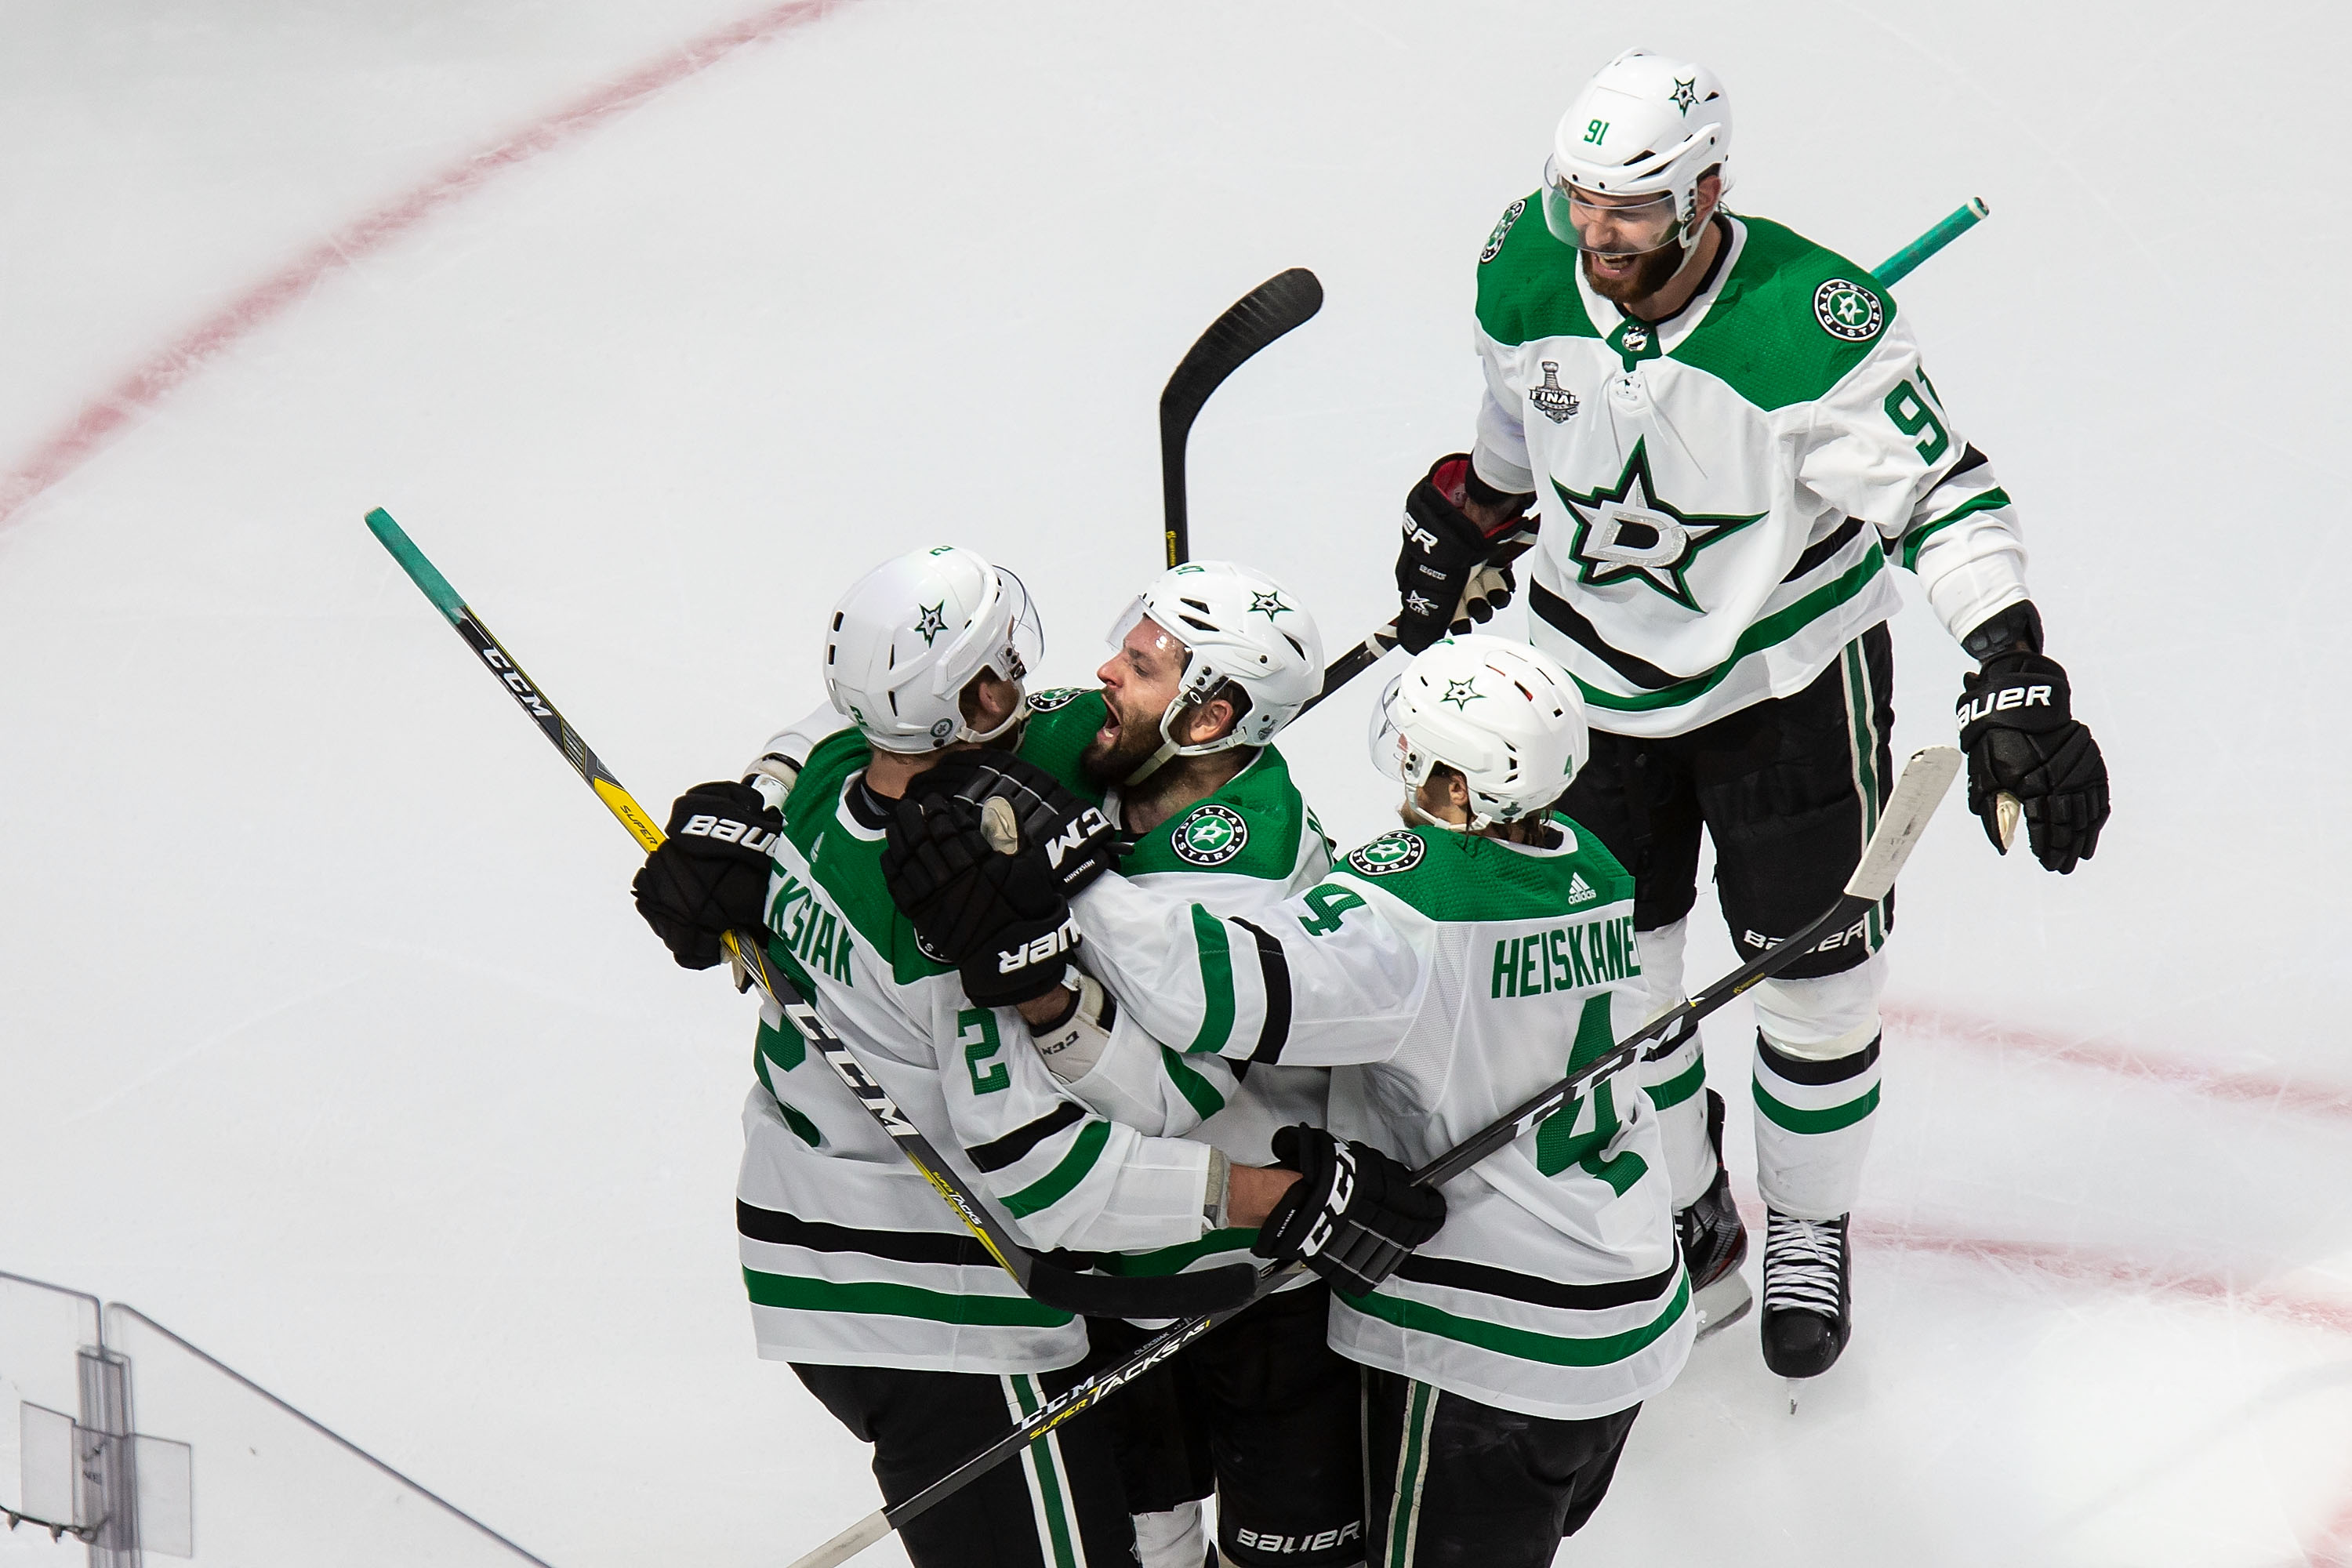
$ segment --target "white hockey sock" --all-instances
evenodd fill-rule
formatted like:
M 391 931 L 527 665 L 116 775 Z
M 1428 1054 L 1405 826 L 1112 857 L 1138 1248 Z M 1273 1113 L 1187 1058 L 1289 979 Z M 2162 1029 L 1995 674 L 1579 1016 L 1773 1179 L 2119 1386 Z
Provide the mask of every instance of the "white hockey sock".
M 1140 1568 L 1201 1568 L 1208 1551 L 1203 1503 L 1196 1500 L 1169 1510 L 1132 1515 Z
M 1694 1023 L 1678 1037 L 1669 1036 L 1670 1047 L 1654 1060 L 1645 1052 L 1639 1079 L 1660 1119 L 1674 1209 L 1679 1210 L 1696 1201 L 1712 1183 L 1718 1165 L 1707 1139 L 1702 1040 Z M 1653 931 L 1637 932 L 1638 952 L 1649 994 L 1647 1009 L 1653 1017 L 1685 999 L 1682 983 L 1687 920 Z

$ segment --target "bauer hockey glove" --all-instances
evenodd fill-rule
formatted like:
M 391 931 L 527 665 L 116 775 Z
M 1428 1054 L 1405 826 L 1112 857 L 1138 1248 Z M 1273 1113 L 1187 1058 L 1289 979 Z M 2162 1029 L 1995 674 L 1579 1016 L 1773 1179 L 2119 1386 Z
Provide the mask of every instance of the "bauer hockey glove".
M 1271 1142 L 1276 1163 L 1302 1173 L 1269 1213 L 1251 1250 L 1257 1256 L 1283 1262 L 1301 1260 L 1345 1294 L 1364 1295 L 1394 1272 L 1412 1250 L 1436 1236 L 1445 1218 L 1445 1199 L 1437 1188 L 1412 1185 L 1410 1168 L 1362 1142 L 1341 1142 L 1326 1130 L 1302 1123 L 1277 1129 Z
M 1516 587 L 1516 575 L 1507 564 L 1489 564 L 1505 536 L 1526 524 L 1522 512 L 1535 501 L 1532 494 L 1511 494 L 1496 489 L 1476 477 L 1468 454 L 1455 453 L 1441 458 L 1408 494 L 1395 574 L 1401 605 L 1397 626 L 1399 642 L 1409 653 L 1418 653 L 1451 631 L 1468 632 L 1508 603 Z M 1490 533 L 1485 531 L 1462 509 L 1470 499 L 1507 510 L 1509 516 Z
M 2071 716 L 2071 691 L 2065 672 L 2058 663 L 2039 652 L 2039 616 L 2033 616 L 2031 641 L 2037 651 L 2008 650 L 1987 657 L 1979 671 L 1964 678 L 1964 690 L 1956 706 L 1960 744 L 1969 758 L 1969 806 L 1983 822 L 1989 839 L 2004 854 L 1998 801 L 2004 792 L 2020 802 L 2032 852 L 2045 868 L 2065 875 L 2093 855 L 2110 810 L 2107 773 L 2100 749 L 2088 729 Z
M 894 902 L 912 921 L 920 945 L 936 959 L 957 965 L 968 997 L 981 1007 L 1008 1006 L 1043 995 L 1062 983 L 1079 937 L 1057 878 L 1041 855 L 1008 855 L 992 847 L 980 807 L 950 795 L 910 796 L 899 804 L 887 828 L 880 871 Z
M 637 910 L 683 967 L 700 971 L 716 965 L 723 955 L 721 936 L 731 929 L 762 927 L 765 893 L 772 866 L 771 852 L 782 831 L 782 817 L 755 789 L 739 783 L 721 781 L 696 785 L 675 802 L 667 822 L 666 842 L 649 855 L 631 884 Z

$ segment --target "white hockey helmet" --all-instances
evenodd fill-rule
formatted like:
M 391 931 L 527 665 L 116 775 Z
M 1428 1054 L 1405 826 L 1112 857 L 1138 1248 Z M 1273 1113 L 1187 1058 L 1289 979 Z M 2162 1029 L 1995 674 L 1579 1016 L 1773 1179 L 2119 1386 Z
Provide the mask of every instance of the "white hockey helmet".
M 943 545 L 888 560 L 859 579 L 837 603 L 825 633 L 824 676 L 835 706 L 850 716 L 875 747 L 897 753 L 923 753 L 960 742 L 988 742 L 1004 734 L 1025 711 L 1017 701 L 1005 722 L 984 732 L 971 730 L 959 700 L 965 687 L 985 670 L 1019 684 L 1043 658 L 1042 624 L 1021 580 L 967 548 Z
M 1144 777 L 1171 756 L 1204 754 L 1234 747 L 1262 747 L 1321 691 L 1324 669 L 1322 646 L 1315 620 L 1281 584 L 1264 573 L 1231 562 L 1191 562 L 1166 571 L 1114 620 L 1108 640 L 1117 648 L 1139 621 L 1148 620 L 1186 649 L 1176 696 L 1160 718 L 1161 751 L 1132 777 Z M 1247 710 L 1225 735 L 1197 744 L 1178 744 L 1171 728 L 1185 709 L 1213 700 L 1228 680 L 1248 696 Z
M 1723 191 L 1730 189 L 1731 110 L 1717 76 L 1704 65 L 1632 48 L 1618 56 L 1586 83 L 1557 127 L 1553 152 L 1546 165 L 1543 201 L 1547 226 L 1561 242 L 1605 256 L 1635 256 L 1676 242 L 1685 251 L 1697 240 L 1697 183 L 1703 173 L 1720 165 Z M 1611 198 L 1652 197 L 1655 200 L 1612 206 L 1575 200 L 1579 191 Z
M 1408 785 L 1410 803 L 1441 762 L 1462 774 L 1469 794 L 1470 831 L 1543 812 L 1563 794 L 1590 755 L 1584 703 L 1570 675 L 1549 656 L 1524 643 L 1486 633 L 1444 638 L 1419 654 L 1390 684 L 1372 715 L 1372 758 L 1384 773 Z

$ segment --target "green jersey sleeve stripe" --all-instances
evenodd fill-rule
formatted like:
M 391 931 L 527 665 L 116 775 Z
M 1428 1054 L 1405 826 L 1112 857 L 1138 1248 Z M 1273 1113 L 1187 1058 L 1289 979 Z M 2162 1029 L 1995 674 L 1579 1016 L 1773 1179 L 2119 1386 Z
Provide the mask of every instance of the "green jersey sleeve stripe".
M 1689 1283 L 1685 1274 L 1670 1301 L 1650 1323 L 1614 1334 L 1585 1338 L 1558 1336 L 1458 1316 L 1423 1302 L 1377 1293 L 1368 1296 L 1338 1293 L 1348 1307 L 1407 1330 L 1423 1331 L 1526 1361 L 1562 1366 L 1592 1367 L 1611 1365 L 1640 1352 L 1667 1332 L 1684 1313 L 1689 1302 Z
M 1200 1030 L 1187 1048 L 1187 1054 L 1222 1051 L 1230 1037 L 1234 1019 L 1235 1004 L 1230 942 L 1222 921 L 1196 902 L 1191 910 L 1203 990 L 1203 1016 Z
M 1070 1152 L 1045 1177 L 1003 1200 L 1005 1209 L 1017 1217 L 1034 1214 L 1061 1200 L 1073 1190 L 1099 1159 L 1108 1140 L 1109 1123 L 1098 1118 L 1090 1121 L 1073 1141 Z
M 1789 638 L 1818 617 L 1859 595 L 1886 565 L 1884 552 L 1872 549 L 1846 573 L 1754 624 L 1739 637 L 1729 658 L 1711 671 L 1654 692 L 1624 696 L 1604 691 L 1578 678 L 1577 684 L 1587 703 L 1616 711 L 1645 711 L 1688 703 L 1706 694 L 1728 677 L 1742 658 Z
M 1863 1095 L 1846 1104 L 1822 1110 L 1807 1110 L 1787 1105 L 1768 1093 L 1760 1082 L 1753 1085 L 1755 1104 L 1773 1124 L 1793 1133 L 1816 1134 L 1837 1131 L 1862 1121 L 1874 1110 L 1880 1098 L 1880 1087 L 1875 1083 Z
M 1969 499 L 1943 516 L 1914 528 L 1904 536 L 1902 563 L 1905 568 L 1916 570 L 1916 558 L 1921 546 L 1936 533 L 1971 514 L 2011 504 L 2011 499 L 2003 489 L 1997 487 Z
M 950 1294 L 887 1282 L 846 1283 L 743 1269 L 749 1297 L 756 1305 L 786 1310 L 896 1316 L 979 1326 L 1058 1327 L 1072 1321 L 1072 1316 L 1022 1297 Z
M 1101 1254 L 1097 1265 L 1099 1272 L 1125 1277 L 1156 1277 L 1179 1273 L 1202 1258 L 1216 1253 L 1248 1249 L 1258 1237 L 1258 1227 L 1231 1227 L 1213 1230 L 1195 1241 L 1142 1252 Z
M 1205 1119 L 1222 1110 L 1226 1102 L 1223 1095 L 1196 1070 L 1190 1067 L 1179 1054 L 1163 1046 L 1160 1050 L 1164 1069 L 1183 1098 Z

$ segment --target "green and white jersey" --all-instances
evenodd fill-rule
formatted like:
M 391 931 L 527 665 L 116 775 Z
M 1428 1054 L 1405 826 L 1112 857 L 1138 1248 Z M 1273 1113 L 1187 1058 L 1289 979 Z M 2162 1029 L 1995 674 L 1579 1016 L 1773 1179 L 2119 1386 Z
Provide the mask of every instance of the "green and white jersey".
M 767 903 L 770 959 L 801 989 L 972 1192 L 1033 1247 L 1137 1251 L 1199 1239 L 1209 1152 L 1198 1142 L 1147 1135 L 1094 1114 L 1055 1081 L 1030 1046 L 1017 1011 L 971 1006 L 952 967 L 928 957 L 888 897 L 878 869 L 887 817 L 862 788 L 868 747 L 854 730 L 816 745 L 787 798 Z M 793 1361 L 996 1373 L 1051 1370 L 1075 1363 L 1087 1350 L 1083 1324 L 1026 1299 L 781 1015 L 767 1008 L 759 1031 L 738 1207 L 742 1261 L 762 1355 Z
M 1712 272 L 1686 308 L 1660 324 L 1628 318 L 1589 287 L 1575 250 L 1550 235 L 1534 196 L 1508 210 L 1481 256 L 1475 336 L 1486 380 L 1474 462 L 1489 483 L 1536 494 L 1541 529 L 1528 567 L 1531 636 L 1576 676 L 1596 729 L 1645 737 L 1683 733 L 1757 701 L 1801 690 L 1857 636 L 1900 607 L 1889 563 L 1916 570 L 1938 614 L 1958 637 L 2026 594 L 2015 512 L 1987 461 L 1953 426 L 1893 296 L 1864 268 L 1768 220 L 1725 217 L 1727 241 Z
M 1300 794 L 1278 749 L 1269 745 L 1222 787 L 1146 833 L 1128 836 L 1118 871 L 1158 914 L 1197 903 L 1222 918 L 1257 922 L 1280 902 L 1321 880 L 1332 864 L 1328 842 Z M 1181 1053 L 1139 1038 L 1110 1067 L 1069 1086 L 1097 1110 L 1149 1133 L 1188 1136 L 1219 1149 L 1236 1163 L 1268 1164 L 1275 1129 L 1302 1121 L 1321 1126 L 1327 1119 L 1328 1075 L 1318 1070 Z M 1091 795 L 1076 759 L 1103 721 L 1106 704 L 1100 692 L 1065 689 L 1036 693 L 1021 754 Z M 1213 1231 L 1191 1245 L 1111 1258 L 1103 1265 L 1108 1270 L 1140 1274 L 1206 1268 L 1246 1259 L 1255 1226 Z M 1116 790 L 1102 802 L 1115 824 L 1121 820 Z M 1132 1063 L 1132 1082 L 1117 1076 Z
M 1545 850 L 1427 827 L 1392 831 L 1349 854 L 1326 879 L 1246 925 L 1195 905 L 1153 920 L 1136 889 L 1103 878 L 1074 903 L 1094 962 L 1143 1029 L 1199 1053 L 1332 1069 L 1330 1128 L 1419 1166 L 1454 1146 L 1639 1026 L 1646 1005 L 1633 926 L 1633 881 L 1599 843 L 1561 822 L 1562 843 Z M 1334 1296 L 1330 1343 L 1346 1356 L 1498 1407 L 1557 1420 L 1595 1417 L 1654 1395 L 1676 1375 L 1695 1334 L 1686 1279 L 1676 1251 L 1659 1125 L 1636 1086 L 1612 1082 L 1560 1110 L 1447 1187 L 1448 1218 L 1441 1233 L 1369 1297 Z

